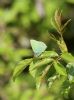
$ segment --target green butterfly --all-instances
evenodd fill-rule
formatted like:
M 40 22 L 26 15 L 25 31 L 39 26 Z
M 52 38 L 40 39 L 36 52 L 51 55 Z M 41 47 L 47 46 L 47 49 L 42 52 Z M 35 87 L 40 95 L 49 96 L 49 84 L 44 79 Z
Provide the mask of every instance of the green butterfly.
M 35 57 L 37 57 L 41 55 L 46 49 L 47 48 L 46 44 L 40 41 L 32 40 L 30 40 L 31 46 L 33 50 Z

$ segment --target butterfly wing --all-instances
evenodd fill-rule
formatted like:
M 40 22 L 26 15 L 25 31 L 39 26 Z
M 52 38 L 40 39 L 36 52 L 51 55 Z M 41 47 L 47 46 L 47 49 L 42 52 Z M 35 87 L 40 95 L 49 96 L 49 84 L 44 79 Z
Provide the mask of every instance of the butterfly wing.
M 41 53 L 45 51 L 47 47 L 46 44 L 40 41 L 32 40 L 30 40 L 31 46 L 36 57 L 40 55 Z

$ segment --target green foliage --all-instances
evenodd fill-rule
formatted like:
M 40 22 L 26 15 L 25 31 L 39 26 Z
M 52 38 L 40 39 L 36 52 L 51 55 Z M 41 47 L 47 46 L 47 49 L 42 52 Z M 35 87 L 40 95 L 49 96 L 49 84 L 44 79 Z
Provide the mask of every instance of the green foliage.
M 24 68 L 26 68 L 27 65 L 29 65 L 29 73 L 32 75 L 36 82 L 36 86 L 38 90 L 40 88 L 42 84 L 47 84 L 48 88 L 51 87 L 49 88 L 53 87 L 55 81 L 57 80 L 61 80 L 61 76 L 63 79 L 60 84 L 60 88 L 61 88 L 59 92 L 60 92 L 60 94 L 62 93 L 67 94 L 69 91 L 70 86 L 71 88 L 71 84 L 67 84 L 69 85 L 67 87 L 63 89 L 62 86 L 64 87 L 65 82 L 68 81 L 68 83 L 73 83 L 74 81 L 74 67 L 73 69 L 74 65 L 73 63 L 74 61 L 74 57 L 68 52 L 67 47 L 64 40 L 62 34 L 63 36 L 62 32 L 63 34 L 63 29 L 66 27 L 70 20 L 69 20 L 63 25 L 62 26 L 61 19 L 62 21 L 61 16 L 62 16 L 60 12 L 57 10 L 55 13 L 54 21 L 53 24 L 54 24 L 56 29 L 58 32 L 58 40 L 54 35 L 50 34 L 50 35 L 53 40 L 56 41 L 57 44 L 59 49 L 60 49 L 60 52 L 50 51 L 45 51 L 44 47 L 45 45 L 44 43 L 39 41 L 34 40 L 32 41 L 31 39 L 31 45 L 33 50 L 35 54 L 39 53 L 39 55 L 38 56 L 34 56 L 34 57 L 30 59 L 26 59 L 25 61 L 20 61 L 22 62 L 18 65 L 16 66 L 19 66 L 15 68 L 13 75 L 13 79 L 18 77 L 18 75 L 22 72 Z
M 3 100 L 27 100 L 31 99 L 36 100 L 62 100 L 70 98 L 72 100 L 74 100 L 74 95 L 73 97 L 74 90 L 73 86 L 74 82 L 74 67 L 73 59 L 72 51 L 74 54 L 74 51 L 72 47 L 70 49 L 68 42 L 66 41 L 68 45 L 67 46 L 65 44 L 63 37 L 69 41 L 74 36 L 73 32 L 74 20 L 74 16 L 73 12 L 74 8 L 73 9 L 74 1 L 72 0 L 23 0 L 0 0 L 0 99 Z M 36 48 L 40 51 L 39 52 L 41 54 L 36 57 L 35 58 L 35 54 L 33 50 L 31 50 L 30 40 L 31 38 L 35 40 L 35 41 L 38 40 L 38 42 L 43 41 L 45 41 L 43 43 L 47 45 L 47 51 L 45 50 L 44 49 L 42 53 L 42 48 L 41 51 L 38 47 Z M 58 64 L 63 66 L 59 67 L 55 68 L 54 65 L 55 61 L 57 65 Z M 61 9 L 64 16 L 63 18 L 59 10 L 56 11 L 57 8 Z M 70 24 L 66 25 L 71 21 L 69 19 L 66 23 L 67 18 L 72 20 Z M 13 78 L 14 81 L 15 79 L 15 82 L 12 81 L 12 73 L 14 73 Z M 64 74 L 66 69 L 66 75 L 62 74 L 63 72 Z M 64 98 L 63 97 L 60 93 L 64 94 Z M 31 62 L 30 63 L 27 61 L 31 60 Z M 67 47 L 68 46 L 69 50 L 69 53 Z M 38 89 L 40 90 L 36 90 L 36 87 Z M 39 46 L 40 48 L 40 44 L 39 42 Z M 73 45 L 74 44 L 70 45 L 73 46 Z M 28 72 L 29 69 L 29 74 Z

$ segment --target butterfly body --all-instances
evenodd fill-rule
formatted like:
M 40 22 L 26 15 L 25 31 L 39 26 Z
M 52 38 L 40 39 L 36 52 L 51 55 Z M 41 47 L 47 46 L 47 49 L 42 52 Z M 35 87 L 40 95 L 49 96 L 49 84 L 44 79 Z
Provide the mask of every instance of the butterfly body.
M 35 57 L 37 57 L 41 55 L 46 49 L 47 48 L 46 44 L 40 41 L 32 40 L 30 40 L 31 46 L 33 50 Z

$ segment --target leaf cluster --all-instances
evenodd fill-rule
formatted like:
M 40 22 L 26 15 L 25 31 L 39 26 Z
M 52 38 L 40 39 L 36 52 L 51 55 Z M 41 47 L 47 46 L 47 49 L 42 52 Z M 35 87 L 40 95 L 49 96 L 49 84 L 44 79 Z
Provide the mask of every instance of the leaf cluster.
M 71 87 L 71 86 L 74 82 L 74 56 L 72 56 L 72 54 L 68 52 L 68 51 L 67 47 L 63 38 L 63 31 L 64 29 L 70 21 L 69 19 L 63 26 L 61 20 L 61 16 L 62 16 L 60 12 L 57 10 L 55 13 L 54 21 L 53 23 L 53 27 L 54 25 L 56 30 L 57 30 L 59 37 L 57 40 L 56 37 L 51 34 L 50 33 L 50 37 L 54 40 L 55 40 L 59 47 L 61 51 L 60 53 L 55 51 L 45 51 L 40 55 L 37 57 L 35 57 L 27 59 L 20 61 L 19 62 L 14 70 L 13 75 L 13 80 L 15 80 L 22 72 L 28 65 L 29 67 L 29 73 L 32 75 L 36 82 L 36 86 L 38 90 L 40 88 L 42 84 L 45 84 L 49 87 L 47 88 L 51 88 L 55 81 L 57 80 L 61 80 L 63 76 L 63 80 L 61 84 L 61 93 L 65 93 L 67 94 Z M 65 85 L 66 83 L 66 87 Z

